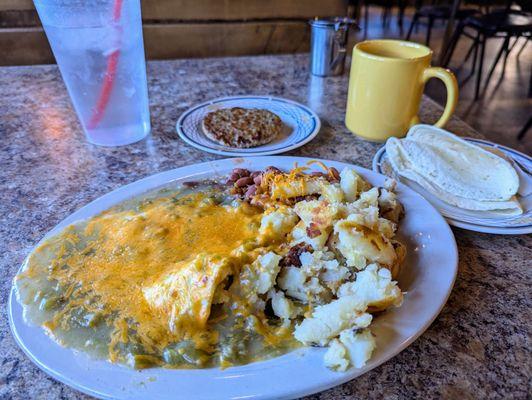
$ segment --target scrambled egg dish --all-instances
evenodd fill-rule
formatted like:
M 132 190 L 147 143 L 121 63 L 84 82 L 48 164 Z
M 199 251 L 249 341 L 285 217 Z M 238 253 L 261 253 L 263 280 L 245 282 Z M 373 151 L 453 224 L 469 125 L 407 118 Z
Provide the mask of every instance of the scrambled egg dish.
M 77 222 L 43 243 L 28 258 L 22 271 L 15 279 L 19 301 L 23 304 L 26 320 L 43 327 L 58 343 L 137 368 L 159 366 L 174 368 L 228 367 L 279 355 L 302 345 L 326 346 L 325 365 L 336 370 L 363 366 L 371 356 L 375 343 L 370 327 L 373 313 L 402 303 L 402 293 L 394 280 L 405 254 L 404 246 L 393 238 L 403 209 L 395 197 L 393 182 L 384 188 L 372 187 L 352 169 L 336 170 L 322 165 L 323 172 L 308 173 L 307 168 L 296 168 L 286 173 L 272 166 L 263 171 L 234 170 L 227 181 L 190 182 L 177 189 L 165 189 L 122 204 L 88 220 Z

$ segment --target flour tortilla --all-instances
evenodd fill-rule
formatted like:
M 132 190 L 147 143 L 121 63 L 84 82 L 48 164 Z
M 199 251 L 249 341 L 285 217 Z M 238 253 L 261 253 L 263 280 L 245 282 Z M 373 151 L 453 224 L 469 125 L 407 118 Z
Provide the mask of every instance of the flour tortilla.
M 452 195 L 468 199 L 491 202 L 504 201 L 510 200 L 517 192 L 519 188 L 519 178 L 515 170 L 508 161 L 480 147 L 466 141 L 446 131 L 426 125 L 418 125 L 411 129 L 405 139 L 401 141 L 404 152 L 411 162 L 415 171 L 436 186 Z
M 515 215 L 519 215 L 523 212 L 520 204 L 514 195 L 505 200 L 493 201 L 484 201 L 469 197 L 463 197 L 444 189 L 437 184 L 438 179 L 419 172 L 419 166 L 415 164 L 415 157 L 413 158 L 403 145 L 409 140 L 401 140 L 394 138 L 390 138 L 386 144 L 386 152 L 391 165 L 394 171 L 399 175 L 416 182 L 429 192 L 438 198 L 450 204 L 463 209 L 481 211 L 488 211 L 501 210 L 506 216 Z M 440 159 L 438 162 L 439 173 L 445 173 L 447 169 Z M 407 145 L 410 151 L 421 148 L 421 152 L 425 150 L 422 145 Z M 476 188 L 472 186 L 472 194 Z

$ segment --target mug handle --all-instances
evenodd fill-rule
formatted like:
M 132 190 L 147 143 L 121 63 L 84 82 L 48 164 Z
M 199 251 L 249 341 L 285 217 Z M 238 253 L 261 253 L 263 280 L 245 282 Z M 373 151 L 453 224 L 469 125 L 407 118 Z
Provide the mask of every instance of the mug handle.
M 424 70 L 422 79 L 425 84 L 430 78 L 438 78 L 446 85 L 447 97 L 445 108 L 443 113 L 439 120 L 435 124 L 436 127 L 442 128 L 449 120 L 455 110 L 458 99 L 458 84 L 455 75 L 450 70 L 439 67 L 430 67 Z

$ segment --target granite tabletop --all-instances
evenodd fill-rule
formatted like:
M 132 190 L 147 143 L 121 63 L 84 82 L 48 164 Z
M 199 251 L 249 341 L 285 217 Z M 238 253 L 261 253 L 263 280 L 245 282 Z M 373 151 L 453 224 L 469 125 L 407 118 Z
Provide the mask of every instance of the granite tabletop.
M 227 95 L 268 94 L 295 100 L 311 107 L 322 119 L 322 129 L 314 141 L 288 154 L 339 160 L 371 168 L 371 160 L 380 145 L 357 139 L 346 130 L 343 121 L 347 90 L 347 76 L 322 78 L 309 76 L 307 55 L 250 57 L 149 62 L 148 71 L 152 134 L 145 140 L 125 147 L 107 148 L 90 145 L 85 139 L 56 66 L 2 67 L 0 72 L 0 399 L 84 399 L 88 397 L 50 378 L 35 366 L 16 345 L 9 329 L 7 303 L 12 280 L 23 259 L 44 234 L 67 215 L 96 198 L 120 186 L 158 172 L 194 163 L 221 158 L 192 148 L 179 139 L 175 131 L 175 121 L 184 110 L 196 103 Z M 526 399 L 532 396 L 531 352 L 532 290 L 532 236 L 504 236 L 483 234 L 453 229 L 459 249 L 459 271 L 454 290 L 439 317 L 421 337 L 399 355 L 377 368 L 346 384 L 309 397 L 315 400 L 373 398 L 400 399 L 422 398 L 467 399 Z M 421 120 L 434 123 L 442 109 L 426 97 L 422 105 Z M 460 135 L 482 137 L 459 119 L 452 119 L 447 128 Z

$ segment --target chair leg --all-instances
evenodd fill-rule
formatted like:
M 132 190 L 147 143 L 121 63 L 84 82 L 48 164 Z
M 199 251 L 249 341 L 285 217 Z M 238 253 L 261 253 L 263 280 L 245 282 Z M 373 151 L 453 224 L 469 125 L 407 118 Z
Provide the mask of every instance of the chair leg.
M 393 18 L 393 8 L 395 1 L 391 0 L 390 1 L 386 3 L 386 23 L 386 27 L 390 27 L 391 22 Z
M 513 43 L 510 47 L 508 51 L 509 54 L 515 47 L 519 41 L 521 37 L 522 36 L 517 36 L 515 39 L 515 41 Z
M 507 60 L 511 51 L 512 51 L 513 46 L 509 47 L 510 39 L 509 37 L 506 43 L 504 56 L 503 63 L 503 67 L 501 75 L 501 80 L 505 75 L 505 73 L 507 64 Z M 516 41 L 518 39 L 517 37 Z M 514 44 L 515 46 L 515 41 Z
M 480 44 L 480 36 L 478 33 L 477 36 L 474 38 L 473 43 L 471 47 L 473 50 L 473 57 L 469 73 L 459 84 L 460 87 L 464 86 L 474 75 L 476 70 L 478 57 L 478 52 Z M 465 60 L 464 63 L 462 64 L 465 64 Z
M 529 118 L 527 122 L 520 131 L 517 136 L 517 138 L 518 140 L 522 140 L 528 131 L 532 126 L 532 117 L 529 117 Z
M 457 44 L 464 30 L 464 26 L 460 23 L 455 29 L 455 30 L 452 37 L 451 38 L 447 47 L 444 51 L 445 55 L 443 62 L 443 66 L 446 67 L 448 66 L 451 60 L 455 50 Z
M 392 9 L 392 4 L 388 4 L 386 8 L 386 27 L 389 27 L 393 16 Z
M 386 6 L 383 9 L 381 16 L 382 22 L 382 26 L 383 28 L 386 27 L 388 14 L 388 10 Z
M 480 45 L 480 39 L 481 41 L 480 33 L 478 33 L 476 38 L 475 39 L 475 50 L 474 57 L 472 63 L 472 69 L 474 70 L 476 68 L 478 59 L 478 52 Z
M 462 65 L 465 65 L 473 53 L 476 48 L 477 48 L 476 44 L 478 44 L 474 40 L 470 47 L 462 63 Z
M 478 100 L 480 92 L 480 86 L 482 79 L 482 74 L 483 66 L 484 62 L 485 50 L 487 39 L 486 35 L 482 34 L 480 36 L 480 56 L 478 68 L 477 75 L 474 100 Z
M 528 43 L 531 38 L 530 35 L 525 41 L 521 47 L 517 54 L 517 58 L 519 58 L 521 54 L 524 50 Z
M 367 0 L 364 3 L 364 39 L 366 39 L 368 34 L 369 18 L 369 4 Z
M 417 25 L 419 17 L 417 13 L 415 13 L 410 25 L 406 38 L 406 40 L 410 40 L 414 27 Z
M 425 43 L 427 47 L 430 47 L 430 43 L 432 28 L 433 28 L 434 20 L 432 17 L 429 17 L 428 22 L 427 30 L 426 39 Z
M 399 0 L 398 5 L 399 3 L 398 12 L 398 25 L 400 29 L 402 36 L 403 30 L 402 32 L 403 27 L 404 15 L 406 4 L 405 5 L 405 0 Z
M 532 99 L 532 65 L 530 66 L 529 77 L 529 82 L 527 96 L 528 99 Z
M 506 36 L 503 43 L 496 56 L 488 74 L 485 83 L 484 90 L 487 90 L 489 83 L 489 82 L 496 67 L 502 55 L 507 51 L 508 45 L 510 38 L 509 36 Z
M 472 62 L 470 75 L 471 77 L 474 73 L 477 66 L 478 56 L 478 52 L 480 44 L 480 34 L 477 34 L 477 36 L 475 39 L 473 44 L 475 48 Z
M 527 97 L 530 98 L 532 98 L 532 69 L 531 67 L 529 78 L 529 85 Z

